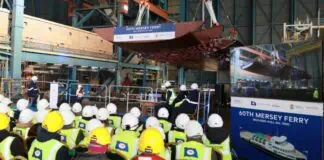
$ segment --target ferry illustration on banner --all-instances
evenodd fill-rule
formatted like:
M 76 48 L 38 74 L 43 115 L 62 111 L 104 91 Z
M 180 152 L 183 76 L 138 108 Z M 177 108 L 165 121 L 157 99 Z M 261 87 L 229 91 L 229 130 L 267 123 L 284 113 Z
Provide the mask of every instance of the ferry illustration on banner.
M 283 136 L 279 136 L 281 137 L 267 135 L 260 133 L 254 133 L 247 131 L 241 131 L 240 134 L 240 138 L 248 142 L 256 147 L 261 150 L 277 158 L 288 160 L 307 160 L 307 159 L 306 155 L 305 155 L 296 149 L 292 144 L 287 141 L 287 137 Z

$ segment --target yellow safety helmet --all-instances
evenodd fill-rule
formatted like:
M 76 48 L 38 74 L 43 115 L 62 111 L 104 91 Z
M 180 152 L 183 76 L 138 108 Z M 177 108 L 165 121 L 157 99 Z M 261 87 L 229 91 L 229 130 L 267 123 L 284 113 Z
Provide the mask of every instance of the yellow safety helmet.
M 102 127 L 98 127 L 92 131 L 89 136 L 89 141 L 94 141 L 99 144 L 102 145 L 106 145 L 110 144 L 111 140 L 110 134 L 107 128 Z
M 4 130 L 8 128 L 9 127 L 10 119 L 6 114 L 2 113 L 0 113 L 0 130 Z
M 147 153 L 152 153 L 156 154 L 162 152 L 164 148 L 164 143 L 163 138 L 160 132 L 155 128 L 146 128 L 148 129 L 144 130 L 140 137 L 139 142 L 139 151 Z
M 58 131 L 63 128 L 64 124 L 64 122 L 63 118 L 59 112 L 57 111 L 54 111 L 50 112 L 46 115 L 44 120 L 42 124 L 42 127 L 48 131 L 49 132 L 53 133 Z

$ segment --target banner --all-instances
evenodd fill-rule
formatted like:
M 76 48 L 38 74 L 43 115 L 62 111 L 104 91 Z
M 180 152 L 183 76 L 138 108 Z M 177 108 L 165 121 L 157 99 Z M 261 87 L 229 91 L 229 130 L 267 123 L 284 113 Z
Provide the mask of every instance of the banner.
M 142 41 L 150 41 L 155 40 L 153 41 L 161 40 L 165 40 L 174 39 L 175 37 L 175 32 L 176 28 L 175 24 L 169 23 L 170 24 L 165 24 L 147 25 L 135 26 L 115 27 L 114 30 L 114 42 L 121 42 Z
M 323 154 L 323 81 L 322 77 L 323 73 L 322 47 L 318 41 L 305 42 L 289 44 L 248 46 L 235 48 L 231 50 L 231 107 L 231 133 L 232 147 L 239 159 L 258 160 L 273 160 L 277 159 L 292 160 L 323 160 Z
M 57 106 L 58 100 L 58 87 L 59 87 L 58 83 L 51 83 L 50 86 L 50 108 L 56 109 L 59 107 Z

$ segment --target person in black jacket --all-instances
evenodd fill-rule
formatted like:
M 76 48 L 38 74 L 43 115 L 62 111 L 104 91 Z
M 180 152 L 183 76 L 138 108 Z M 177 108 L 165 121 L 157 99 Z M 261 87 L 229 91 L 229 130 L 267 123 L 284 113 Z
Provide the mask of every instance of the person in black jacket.
M 172 109 L 172 113 L 170 118 L 170 122 L 173 124 L 175 124 L 175 120 L 178 115 L 182 113 L 191 114 L 193 114 L 195 111 L 197 107 L 198 103 L 199 93 L 198 88 L 198 84 L 194 83 L 191 86 L 191 90 L 188 95 L 188 96 L 184 101 L 179 107 L 175 107 Z
M 31 79 L 31 81 L 28 86 L 28 94 L 30 105 L 31 103 L 30 107 L 33 111 L 37 111 L 37 106 L 36 108 L 37 102 L 37 100 L 39 96 L 39 91 L 36 83 L 38 79 L 37 76 L 33 76 Z
M 9 132 L 9 128 L 10 118 L 6 115 L 2 113 L 0 113 L 0 155 L 2 155 L 4 159 L 11 159 L 15 157 L 22 157 L 27 158 L 27 153 L 24 147 L 23 139 L 19 137 L 19 136 Z
M 188 94 L 187 90 L 186 89 L 186 85 L 181 85 L 180 87 L 180 91 L 177 95 L 177 96 L 173 102 L 171 106 L 173 107 L 171 108 L 175 107 L 178 107 L 183 103 L 185 99 Z

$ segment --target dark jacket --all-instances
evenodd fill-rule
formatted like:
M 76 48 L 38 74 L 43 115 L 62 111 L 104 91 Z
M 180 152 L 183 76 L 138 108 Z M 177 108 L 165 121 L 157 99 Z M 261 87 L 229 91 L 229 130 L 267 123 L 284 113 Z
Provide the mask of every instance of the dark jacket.
M 213 128 L 207 127 L 206 131 L 206 135 L 211 144 L 220 144 L 226 140 L 229 136 L 229 134 L 227 130 L 223 128 Z
M 176 98 L 173 102 L 172 106 L 173 106 L 177 103 L 181 101 L 186 98 L 188 92 L 186 91 L 180 91 L 177 96 Z
M 9 136 L 15 137 L 15 138 L 12 143 L 10 147 L 11 153 L 14 157 L 18 156 L 22 156 L 23 157 L 28 158 L 27 153 L 27 152 L 24 147 L 24 144 L 22 138 L 21 138 L 17 135 L 9 132 L 6 130 L 1 130 L 0 133 L 0 142 L 1 142 Z
M 38 97 L 39 93 L 38 87 L 37 86 L 35 82 L 31 81 L 28 86 L 28 96 L 31 97 Z
M 196 102 L 198 102 L 199 94 L 198 90 L 194 90 L 190 91 L 187 98 L 191 101 Z
M 46 142 L 50 140 L 54 139 L 58 141 L 61 141 L 61 136 L 57 133 L 51 133 L 47 131 L 43 128 L 41 128 L 39 133 L 36 138 L 39 142 Z M 67 147 L 66 146 L 62 146 L 58 151 L 56 156 L 56 160 L 69 160 L 71 159 L 69 155 L 69 151 Z

